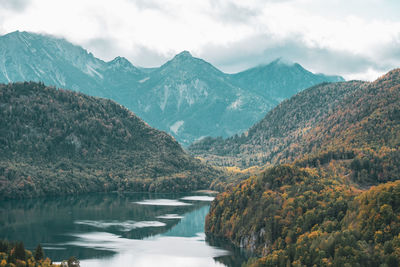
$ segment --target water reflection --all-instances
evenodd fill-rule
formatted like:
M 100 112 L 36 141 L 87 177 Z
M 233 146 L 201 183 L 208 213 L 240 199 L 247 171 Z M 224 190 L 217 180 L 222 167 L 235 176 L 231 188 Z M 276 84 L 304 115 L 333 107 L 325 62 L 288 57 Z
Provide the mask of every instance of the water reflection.
M 81 261 L 83 266 L 212 266 L 236 266 L 236 264 L 222 264 L 232 258 L 236 251 L 212 245 L 205 241 L 204 230 L 204 220 L 209 208 L 210 196 L 194 196 L 178 194 L 93 194 L 93 195 L 0 202 L 0 238 L 5 238 L 11 240 L 22 240 L 28 249 L 33 249 L 39 242 L 43 245 L 46 255 L 58 262 L 72 255 L 77 256 Z M 237 263 L 243 261 L 239 253 Z

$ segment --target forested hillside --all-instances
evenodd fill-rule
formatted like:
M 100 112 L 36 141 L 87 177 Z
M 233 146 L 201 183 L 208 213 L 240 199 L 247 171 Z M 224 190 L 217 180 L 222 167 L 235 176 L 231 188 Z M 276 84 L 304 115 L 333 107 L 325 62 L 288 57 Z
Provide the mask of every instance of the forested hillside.
M 253 148 L 260 153 L 266 147 L 275 153 L 265 154 L 272 166 L 218 196 L 212 204 L 206 225 L 208 235 L 226 238 L 235 244 L 255 252 L 258 257 L 247 262 L 248 266 L 399 266 L 400 262 L 400 131 L 400 69 L 390 72 L 372 83 L 353 82 L 318 86 L 305 91 L 285 102 L 268 114 L 265 119 L 252 128 L 242 144 L 247 145 L 246 155 L 250 155 Z M 237 146 L 239 155 L 245 155 L 239 151 L 244 146 Z M 226 186 L 225 180 L 216 185 Z M 287 107 L 287 113 L 283 113 L 283 107 Z
M 209 187 L 211 180 L 219 174 L 216 170 L 206 166 L 187 154 L 173 138 L 164 132 L 153 129 L 127 109 L 112 101 L 88 96 L 83 94 L 44 86 L 42 83 L 27 82 L 4 85 L 0 85 L 0 196 L 6 198 L 100 191 L 122 190 L 145 191 L 184 191 Z
M 283 102 L 277 107 L 268 113 L 265 118 L 250 129 L 247 134 L 226 139 L 227 140 L 208 138 L 190 147 L 190 151 L 195 155 L 203 157 L 209 162 L 218 165 L 235 165 L 243 167 L 270 165 L 298 160 L 303 165 L 313 165 L 329 163 L 331 159 L 351 160 L 349 167 L 352 171 L 352 175 L 357 182 L 373 183 L 398 179 L 400 174 L 399 166 L 395 163 L 400 161 L 400 70 L 396 69 L 372 83 L 351 81 L 353 82 L 325 84 L 310 88 Z
M 260 174 L 242 182 L 230 192 L 220 194 L 212 204 L 206 223 L 206 234 L 229 239 L 236 245 L 250 250 L 262 257 L 253 259 L 248 262 L 248 266 L 383 266 L 397 266 L 400 262 L 400 201 L 400 181 L 390 182 L 373 188 L 363 193 L 355 188 L 344 183 L 341 179 L 319 169 L 301 168 L 289 165 L 284 165 L 271 168 Z

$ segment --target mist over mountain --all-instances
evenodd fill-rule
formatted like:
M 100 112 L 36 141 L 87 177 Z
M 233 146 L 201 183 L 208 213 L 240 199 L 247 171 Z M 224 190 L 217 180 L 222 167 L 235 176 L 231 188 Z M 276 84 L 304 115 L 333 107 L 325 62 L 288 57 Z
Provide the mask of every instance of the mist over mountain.
M 227 137 L 244 131 L 256 122 L 281 101 L 310 86 L 323 82 L 343 81 L 342 77 L 311 73 L 295 63 L 289 63 L 279 59 L 267 65 L 257 67 L 235 74 L 225 74 L 204 60 L 194 57 L 187 51 L 182 52 L 160 67 L 148 69 L 136 67 L 125 58 L 118 57 L 108 62 L 98 59 L 81 47 L 72 44 L 65 40 L 46 35 L 18 31 L 0 37 L 0 82 L 6 83 L 20 81 L 41 81 L 47 84 L 82 92 L 90 95 L 110 98 L 125 106 L 142 118 L 152 126 L 170 133 L 183 145 L 187 145 L 205 136 L 218 136 Z

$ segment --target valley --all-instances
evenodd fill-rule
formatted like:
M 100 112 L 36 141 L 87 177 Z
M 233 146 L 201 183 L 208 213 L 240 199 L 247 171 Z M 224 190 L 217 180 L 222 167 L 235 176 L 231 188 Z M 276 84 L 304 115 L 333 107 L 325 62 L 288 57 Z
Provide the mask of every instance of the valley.
M 160 67 L 148 69 L 136 67 L 120 56 L 107 63 L 63 39 L 25 32 L 14 32 L 0 37 L 0 110 L 0 234 L 7 239 L 24 241 L 31 251 L 40 241 L 53 260 L 61 261 L 73 254 L 81 259 L 84 266 L 119 265 L 132 264 L 186 266 L 189 259 L 181 260 L 183 250 L 195 266 L 396 266 L 400 263 L 400 69 L 394 69 L 372 82 L 352 80 L 344 81 L 342 77 L 311 73 L 296 63 L 289 63 L 281 59 L 234 74 L 226 74 L 202 59 L 194 57 L 187 51 L 181 52 Z M 21 243 L 4 243 L 0 248 L 2 260 L 16 263 L 15 252 Z M 219 191 L 216 197 L 200 194 L 208 190 Z M 42 211 L 49 207 L 57 211 L 54 215 Z M 26 252 L 23 258 L 33 261 L 31 252 Z M 40 230 L 56 223 L 57 229 Z M 69 233 L 60 233 L 60 229 L 71 229 Z M 68 235 L 68 241 L 60 240 L 60 236 Z M 160 261 L 154 262 L 154 255 L 161 256 Z M 30 217 L 28 224 L 20 223 Z

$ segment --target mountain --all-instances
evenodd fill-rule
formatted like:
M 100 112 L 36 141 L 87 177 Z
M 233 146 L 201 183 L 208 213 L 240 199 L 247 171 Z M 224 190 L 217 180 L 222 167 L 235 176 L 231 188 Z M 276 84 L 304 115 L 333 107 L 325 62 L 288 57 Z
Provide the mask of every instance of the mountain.
M 220 173 L 188 155 L 174 139 L 166 133 L 152 128 L 130 111 L 113 101 L 89 96 L 80 93 L 47 87 L 43 83 L 26 82 L 0 85 L 0 194 L 2 198 L 24 197 L 118 190 L 129 191 L 174 192 L 208 188 L 212 179 Z
M 234 81 L 234 83 L 247 90 L 263 96 L 267 99 L 272 99 L 277 104 L 283 100 L 289 98 L 302 90 L 317 84 L 325 82 L 339 82 L 345 80 L 339 76 L 328 76 L 321 74 L 313 74 L 305 69 L 297 63 L 292 63 L 282 59 L 278 59 L 268 64 L 249 69 L 231 76 Z
M 287 162 L 291 162 L 306 155 L 312 155 L 320 153 L 334 153 L 339 150 L 348 151 L 350 155 L 356 154 L 363 158 L 376 156 L 380 158 L 385 154 L 394 154 L 399 144 L 399 138 L 397 131 L 399 119 L 398 114 L 400 97 L 398 87 L 400 82 L 398 69 L 391 72 L 372 83 L 367 82 L 353 81 L 318 85 L 303 91 L 283 102 L 271 111 L 258 123 L 253 126 L 243 135 L 226 139 L 216 138 L 207 138 L 193 145 L 188 149 L 195 155 L 203 157 L 215 165 L 234 165 L 243 167 L 270 165 Z M 378 151 L 383 147 L 393 152 Z M 374 156 L 371 155 L 371 151 L 375 151 Z M 399 174 L 394 174 L 396 178 Z
M 287 151 L 292 145 L 299 146 L 302 142 L 302 138 L 314 127 L 319 123 L 323 122 L 329 114 L 334 113 L 345 97 L 350 95 L 359 88 L 367 85 L 367 82 L 351 81 L 344 83 L 338 83 L 322 84 L 307 89 L 301 92 L 289 99 L 284 101 L 272 110 L 267 113 L 264 118 L 254 125 L 240 136 L 234 136 L 226 139 L 209 137 L 195 143 L 189 147 L 189 151 L 196 155 L 204 158 L 209 162 L 215 165 L 226 166 L 239 166 L 243 168 L 254 166 L 261 166 L 265 164 L 273 164 L 290 158 Z
M 254 156 L 265 151 L 269 165 L 262 172 L 238 183 L 225 192 L 218 195 L 211 205 L 210 212 L 206 220 L 206 234 L 212 238 L 218 237 L 229 240 L 234 244 L 253 252 L 254 258 L 247 262 L 247 266 L 400 266 L 400 208 L 400 165 L 400 69 L 395 69 L 373 82 L 350 82 L 316 86 L 306 90 L 286 101 L 272 111 L 242 139 L 248 152 L 254 149 Z M 221 145 L 223 150 L 235 152 Z M 230 145 L 220 139 L 221 144 Z M 263 145 L 269 150 L 262 150 Z M 236 152 L 241 151 L 238 145 Z
M 182 52 L 160 67 L 148 69 L 136 67 L 123 57 L 118 57 L 109 62 L 104 62 L 82 48 L 62 39 L 50 36 L 18 31 L 0 37 L 0 82 L 6 83 L 20 81 L 41 81 L 46 84 L 81 92 L 94 96 L 109 98 L 125 106 L 154 127 L 166 131 L 172 135 L 183 145 L 187 145 L 206 136 L 218 136 L 227 137 L 244 131 L 264 116 L 266 112 L 275 106 L 282 100 L 310 86 L 323 82 L 333 82 L 344 79 L 336 76 L 327 76 L 320 74 L 313 74 L 297 64 L 288 63 L 280 60 L 233 75 L 223 73 L 205 61 L 194 57 L 187 51 Z
M 192 57 L 189 52 L 184 51 L 157 69 L 151 72 L 148 77 L 144 78 L 141 87 L 141 92 L 136 99 L 132 99 L 130 107 L 143 117 L 143 119 L 168 131 L 184 144 L 189 144 L 196 139 L 209 134 L 216 135 L 229 136 L 246 129 L 249 121 L 256 121 L 262 113 L 271 108 L 272 104 L 267 102 L 260 96 L 244 90 L 230 83 L 228 76 L 203 60 Z
M 17 31 L 0 37 L 0 82 L 6 83 L 20 81 L 40 81 L 46 84 L 81 92 L 102 97 L 117 97 L 120 92 L 115 92 L 110 86 L 120 86 L 125 87 L 141 78 L 142 73 L 139 69 L 135 67 L 126 59 L 118 57 L 109 62 L 105 62 L 95 57 L 82 48 L 72 44 L 65 40 L 46 35 L 42 35 L 26 32 L 21 32 Z

